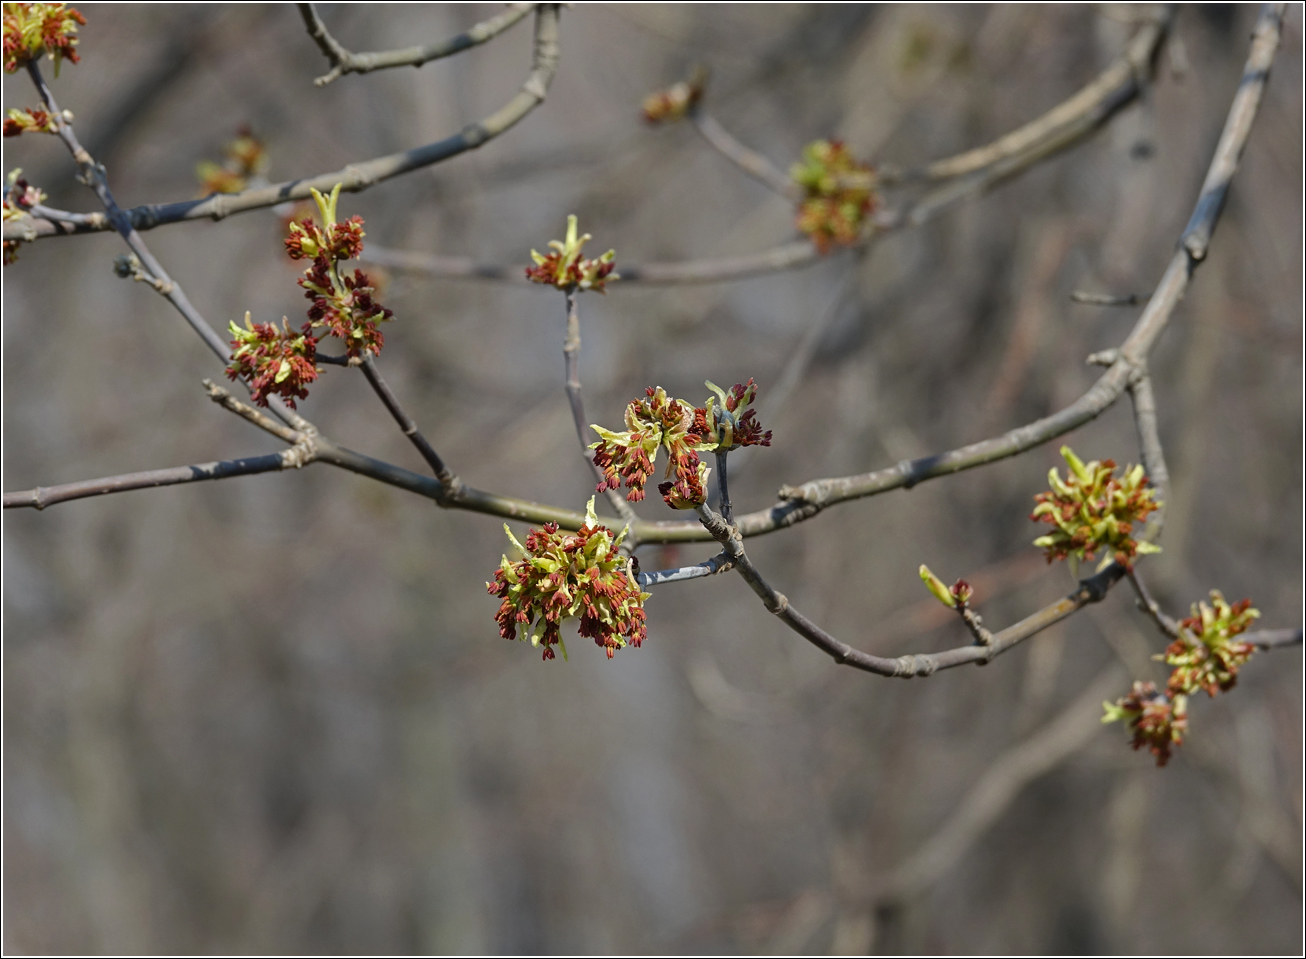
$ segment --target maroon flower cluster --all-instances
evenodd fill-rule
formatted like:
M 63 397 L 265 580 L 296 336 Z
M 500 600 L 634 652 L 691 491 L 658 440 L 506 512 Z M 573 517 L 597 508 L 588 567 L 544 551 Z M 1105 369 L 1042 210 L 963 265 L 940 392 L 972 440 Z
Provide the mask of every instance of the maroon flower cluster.
M 359 269 L 348 275 L 339 269 L 338 262 L 359 256 L 363 248 L 363 219 L 357 216 L 337 223 L 336 212 L 341 187 L 338 183 L 328 198 L 315 190 L 311 191 L 321 214 L 321 226 L 310 218 L 291 223 L 284 247 L 293 260 L 308 259 L 312 262 L 298 282 L 311 302 L 305 322 L 298 333 L 291 333 L 285 320 L 280 331 L 273 324 L 249 324 L 247 315 L 246 331 L 231 323 L 234 352 L 227 373 L 232 378 L 249 375 L 256 403 L 266 406 L 268 394 L 282 395 L 293 408 L 295 400 L 307 397 L 306 386 L 317 378 L 315 360 L 321 335 L 333 336 L 344 341 L 346 353 L 353 360 L 380 353 L 385 340 L 377 324 L 392 318 L 393 312 L 377 303 L 370 278 Z
M 763 431 L 754 410 L 747 408 L 756 396 L 757 386 L 751 378 L 747 384 L 737 384 L 726 392 L 710 382 L 706 384 L 716 395 L 699 408 L 686 401 L 670 398 L 661 387 L 646 389 L 646 397 L 629 403 L 625 413 L 626 430 L 619 432 L 592 425 L 600 440 L 589 447 L 595 450 L 593 461 L 603 471 L 605 479 L 597 488 L 598 492 L 627 485 L 627 501 L 641 502 L 659 447 L 668 450 L 667 480 L 657 486 L 666 503 L 674 509 L 691 509 L 705 502 L 708 467 L 701 462 L 697 453 L 716 450 L 724 452 L 744 446 L 770 446 L 772 431 Z
M 307 385 L 317 379 L 319 373 L 315 364 L 317 340 L 311 335 L 311 324 L 305 324 L 298 334 L 291 333 L 286 317 L 280 330 L 273 324 L 251 324 L 248 312 L 243 330 L 234 323 L 229 324 L 235 350 L 226 372 L 229 378 L 248 377 L 252 391 L 252 396 L 257 405 L 266 406 L 268 395 L 281 395 L 292 409 L 296 407 L 295 400 L 307 398 Z
M 803 160 L 792 165 L 791 177 L 804 191 L 804 196 L 798 208 L 797 228 L 810 238 L 822 255 L 835 245 L 850 245 L 859 239 L 865 221 L 877 203 L 874 173 L 870 167 L 857 161 L 845 145 L 837 140 L 817 140 L 803 149 Z
M 1165 766 L 1171 755 L 1172 748 L 1181 745 L 1187 726 L 1187 696 L 1177 695 L 1173 700 L 1163 692 L 1158 691 L 1152 682 L 1135 681 L 1129 695 L 1119 700 L 1116 704 L 1104 703 L 1106 714 L 1103 718 L 1104 724 L 1123 719 L 1133 735 L 1132 746 L 1135 750 L 1145 747 L 1154 755 L 1158 766 Z
M 704 410 L 684 401 L 670 398 L 663 388 L 646 389 L 647 397 L 629 403 L 625 413 L 626 431 L 615 432 L 596 425 L 591 426 L 602 439 L 590 447 L 595 450 L 593 461 L 603 471 L 605 479 L 596 490 L 619 489 L 625 482 L 628 502 L 640 502 L 644 497 L 644 487 L 652 471 L 659 447 L 665 447 L 668 453 L 667 481 L 659 485 L 664 501 L 674 508 L 691 508 L 705 501 L 707 469 L 696 453 L 716 448 L 706 437 L 708 429 Z
M 54 116 L 47 111 L 40 109 L 23 108 L 25 109 L 10 109 L 3 123 L 3 137 L 7 138 L 18 136 L 26 132 L 53 133 L 57 132 L 57 126 Z
M 532 249 L 531 254 L 534 265 L 525 269 L 525 277 L 532 282 L 553 286 L 566 291 L 590 290 L 605 293 L 607 283 L 621 278 L 614 271 L 615 251 L 610 250 L 595 259 L 583 258 L 582 251 L 584 244 L 593 237 L 589 234 L 579 234 L 577 217 L 569 214 L 564 241 L 551 240 L 548 244 L 552 251 L 546 255 Z
M 1251 643 L 1232 639 L 1245 631 L 1260 614 L 1247 599 L 1229 605 L 1218 589 L 1210 592 L 1211 605 L 1204 602 L 1193 604 L 1191 616 L 1179 622 L 1179 637 L 1169 644 L 1164 655 L 1154 657 L 1173 667 L 1165 692 L 1157 692 L 1152 684 L 1136 682 L 1132 694 L 1114 704 L 1104 703 L 1104 723 L 1124 718 L 1134 733 L 1134 749 L 1147 744 L 1162 767 L 1169 758 L 1171 745 L 1178 746 L 1187 727 L 1187 704 L 1189 696 L 1203 690 L 1211 697 L 1234 688 L 1239 667 L 1247 661 L 1257 648 Z
M 5 3 L 3 17 L 3 70 L 11 74 L 48 51 L 54 59 L 56 77 L 63 58 L 77 64 L 80 58 L 76 50 L 78 25 L 87 23 L 82 13 L 64 3 Z
M 504 525 L 509 538 L 523 558 L 514 562 L 504 556 L 487 591 L 503 600 L 495 617 L 502 638 L 517 639 L 520 626 L 523 639 L 543 648 L 543 660 L 555 659 L 555 645 L 567 656 L 560 632 L 562 621 L 579 618 L 578 634 L 592 639 L 611 659 L 617 649 L 630 645 L 637 647 L 648 637 L 643 602 L 649 594 L 641 592 L 631 563 L 617 551 L 625 533 L 616 535 L 596 521 L 591 497 L 585 523 L 576 533 L 562 532 L 555 523 L 547 523 L 539 530 L 531 529 L 523 546 Z
M 1163 661 L 1174 667 L 1167 688 L 1171 695 L 1188 694 L 1201 690 L 1213 698 L 1218 691 L 1228 691 L 1235 686 L 1239 668 L 1257 650 L 1253 644 L 1234 640 L 1234 636 L 1244 633 L 1261 613 L 1251 607 L 1251 599 L 1245 599 L 1230 605 L 1218 590 L 1211 590 L 1211 605 L 1204 602 L 1193 604 L 1191 616 L 1179 622 L 1180 636 L 1167 647 Z

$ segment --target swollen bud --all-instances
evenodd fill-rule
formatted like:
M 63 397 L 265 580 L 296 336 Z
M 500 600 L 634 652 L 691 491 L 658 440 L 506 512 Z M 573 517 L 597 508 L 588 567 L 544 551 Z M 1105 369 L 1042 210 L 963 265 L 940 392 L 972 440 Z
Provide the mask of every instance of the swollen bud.
M 956 608 L 958 600 L 944 583 L 926 565 L 922 564 L 919 570 L 919 575 L 929 590 L 941 603 L 950 608 Z M 969 591 L 966 596 L 969 597 Z

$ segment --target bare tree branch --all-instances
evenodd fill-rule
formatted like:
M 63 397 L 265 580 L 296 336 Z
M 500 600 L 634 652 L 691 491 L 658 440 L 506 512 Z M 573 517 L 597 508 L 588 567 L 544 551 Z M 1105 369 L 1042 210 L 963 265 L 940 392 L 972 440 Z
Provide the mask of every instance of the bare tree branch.
M 567 322 L 564 344 L 565 378 L 565 388 L 582 455 L 597 485 L 605 484 L 606 476 L 593 460 L 589 448 L 589 423 L 585 415 L 579 375 L 579 359 L 581 340 L 577 300 L 578 290 L 573 287 L 565 290 Z M 639 520 L 633 509 L 617 489 L 605 487 L 606 498 L 623 521 L 631 525 Z
M 1165 614 L 1143 583 L 1136 570 L 1130 570 L 1128 577 L 1136 593 L 1138 607 L 1150 617 L 1163 635 L 1170 639 L 1178 638 L 1181 632 L 1179 625 L 1174 619 Z
M 1251 643 L 1261 650 L 1268 650 L 1293 646 L 1303 645 L 1303 632 L 1301 628 L 1291 629 L 1267 630 L 1245 633 L 1241 640 Z
M 3 494 L 3 509 L 30 507 L 38 510 L 67 501 L 127 491 L 270 472 L 301 467 L 312 460 L 303 460 L 297 447 L 278 453 L 134 473 Z
M 514 3 L 501 13 L 472 27 L 468 31 L 438 43 L 383 52 L 351 53 L 332 37 L 318 16 L 313 3 L 299 3 L 298 6 L 309 34 L 334 66 L 330 71 L 314 81 L 316 86 L 323 86 L 347 73 L 364 73 L 400 66 L 419 67 L 428 62 L 455 54 L 488 41 L 515 24 L 536 7 L 536 3 Z
M 729 570 L 732 565 L 728 552 L 722 551 L 710 559 L 697 565 L 637 574 L 637 581 L 642 589 L 657 585 L 709 576 Z
M 1136 294 L 1129 294 L 1120 296 L 1105 294 L 1100 294 L 1082 291 L 1072 291 L 1069 298 L 1074 302 L 1089 305 L 1121 307 L 1147 304 L 1149 297 Z
M 488 117 L 441 141 L 351 165 L 341 170 L 231 194 L 216 194 L 204 199 L 164 204 L 150 204 L 116 212 L 115 225 L 65 224 L 39 218 L 27 218 L 4 225 L 4 239 L 32 240 L 52 236 L 110 229 L 145 231 L 155 227 L 205 218 L 219 220 L 228 216 L 310 197 L 311 188 L 328 193 L 338 182 L 344 192 L 360 192 L 384 180 L 441 162 L 466 151 L 476 149 L 508 130 L 543 102 L 555 74 L 559 57 L 557 4 L 540 4 L 536 12 L 536 27 L 532 69 L 521 89 L 508 103 Z
M 460 481 L 449 469 L 418 428 L 415 422 L 403 408 L 387 384 L 381 376 L 372 357 L 367 357 L 360 365 L 365 376 L 371 386 L 393 417 L 403 433 L 412 443 L 431 468 L 437 479 L 445 486 L 452 489 L 459 485 Z
M 689 112 L 689 118 L 702 137 L 715 149 L 748 175 L 762 183 L 774 192 L 792 202 L 799 202 L 803 197 L 804 190 L 787 175 L 771 163 L 767 158 L 739 142 L 699 105 L 694 105 Z
M 945 159 L 935 161 L 920 169 L 902 173 L 899 179 L 935 181 L 960 177 L 1043 152 L 1051 145 L 1060 145 L 1090 132 L 1137 96 L 1152 73 L 1157 54 L 1169 28 L 1174 11 L 1168 7 L 1163 9 L 1158 19 L 1145 24 L 1129 43 L 1124 53 L 1096 78 L 1070 98 L 1034 120 L 991 143 Z

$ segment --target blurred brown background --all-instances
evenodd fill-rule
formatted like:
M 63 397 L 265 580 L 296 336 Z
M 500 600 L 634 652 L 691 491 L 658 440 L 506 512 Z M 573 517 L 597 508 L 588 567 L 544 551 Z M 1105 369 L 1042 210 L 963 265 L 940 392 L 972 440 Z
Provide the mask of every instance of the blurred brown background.
M 1190 739 L 1162 771 L 1089 709 L 1073 726 L 1082 745 L 997 806 L 998 818 L 901 909 L 875 917 L 872 891 L 952 818 L 984 775 L 1113 668 L 1120 695 L 1163 643 L 1124 590 L 992 664 L 904 684 L 839 668 L 771 618 L 737 576 L 659 587 L 649 602 L 649 642 L 610 661 L 578 639 L 567 664 L 498 638 L 484 586 L 507 544 L 498 519 L 456 512 L 326 467 L 139 493 L 4 514 L 4 949 L 22 952 L 794 951 L 1292 953 L 1301 947 L 1302 652 L 1256 656 L 1227 697 L 1193 702 Z M 770 504 L 780 484 L 867 470 L 991 435 L 1065 405 L 1093 382 L 1083 357 L 1120 341 L 1139 311 L 1072 305 L 1070 290 L 1149 293 L 1186 222 L 1240 73 L 1256 7 L 1186 7 L 1148 94 L 1084 144 L 918 230 L 887 237 L 861 262 L 843 252 L 807 270 L 696 288 L 621 287 L 583 299 L 583 378 L 590 418 L 612 424 L 646 384 L 701 400 L 703 383 L 758 378 L 774 443 L 731 478 L 738 510 Z M 870 159 L 908 166 L 988 141 L 1069 96 L 1124 48 L 1129 7 L 583 6 L 563 12 L 561 67 L 546 105 L 483 150 L 341 199 L 377 245 L 523 264 L 575 214 L 619 264 L 757 251 L 792 237 L 792 209 L 710 150 L 687 125 L 651 130 L 639 121 L 640 98 L 702 62 L 711 68 L 710 111 L 784 169 L 808 140 L 837 134 Z M 1209 257 L 1152 358 L 1173 486 L 1163 552 L 1145 568 L 1173 613 L 1215 588 L 1254 600 L 1270 628 L 1302 624 L 1302 17 L 1293 4 L 1264 102 Z M 531 24 L 448 61 L 312 86 L 327 66 L 292 6 L 87 7 L 80 66 L 65 67 L 54 88 L 126 205 L 192 197 L 195 170 L 247 122 L 268 144 L 274 182 L 431 141 L 497 108 L 527 75 Z M 164 300 L 110 270 L 121 241 L 100 235 L 29 244 L 4 275 L 4 489 L 272 451 L 276 442 L 207 402 L 198 382 L 220 368 Z M 1027 513 L 1056 457 L 1056 442 L 1018 459 L 833 509 L 798 528 L 750 542 L 750 553 L 775 585 L 841 639 L 883 655 L 964 643 L 959 626 L 933 616 L 916 567 L 977 579 L 986 623 L 1002 627 L 1071 588 L 1065 568 L 1042 566 Z M 578 509 L 589 494 L 562 388 L 562 298 L 544 289 L 391 276 L 383 300 L 396 311 L 380 366 L 441 454 L 473 485 Z M 271 212 L 157 229 L 144 238 L 210 321 L 302 315 L 304 305 Z M 336 441 L 419 470 L 421 463 L 356 373 L 328 368 L 303 411 Z M 322 6 L 327 25 L 352 50 L 385 49 L 455 34 L 497 6 Z M 4 152 L 62 208 L 95 209 L 54 138 L 23 137 Z M 1138 459 L 1125 401 L 1068 440 L 1084 456 Z M 779 407 L 765 403 L 807 334 L 811 358 Z M 646 569 L 710 556 L 702 547 L 640 551 Z M 36 102 L 22 74 L 4 79 L 4 107 Z M 640 515 L 670 518 L 655 495 Z

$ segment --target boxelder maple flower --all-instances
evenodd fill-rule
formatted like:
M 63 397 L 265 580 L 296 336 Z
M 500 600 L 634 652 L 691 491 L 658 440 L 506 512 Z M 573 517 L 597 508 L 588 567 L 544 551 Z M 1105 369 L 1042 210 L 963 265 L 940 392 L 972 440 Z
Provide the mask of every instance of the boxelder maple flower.
M 4 223 L 22 219 L 34 205 L 41 203 L 47 198 L 45 193 L 21 177 L 22 169 L 15 169 L 7 176 L 2 205 Z M 16 261 L 20 240 L 5 240 L 3 244 L 3 264 L 9 265 Z
M 859 238 L 865 220 L 877 203 L 874 174 L 870 166 L 857 162 L 844 144 L 837 140 L 818 140 L 803 148 L 803 159 L 791 167 L 790 177 L 805 190 L 805 197 L 798 207 L 797 228 L 810 238 L 822 254 L 833 246 L 852 244 Z
M 75 48 L 78 42 L 77 25 L 87 23 L 82 14 L 64 3 L 5 3 L 3 17 L 3 68 L 5 73 L 12 73 L 47 52 L 53 57 L 57 77 L 63 58 L 77 64 L 80 58 Z
M 770 446 L 771 431 L 763 433 L 752 409 L 743 410 L 756 397 L 757 387 L 751 378 L 747 385 L 737 384 L 727 392 L 709 382 L 705 384 L 717 394 L 701 407 L 669 397 L 663 388 L 646 388 L 647 397 L 629 403 L 625 413 L 626 430 L 618 433 L 594 424 L 590 426 L 601 438 L 589 447 L 595 450 L 593 462 L 603 470 L 605 479 L 596 490 L 619 489 L 624 482 L 629 491 L 626 498 L 632 502 L 641 501 L 660 446 L 668 451 L 667 481 L 658 485 L 665 502 L 676 509 L 691 509 L 706 501 L 706 483 L 710 470 L 697 453 L 715 450 L 725 451 L 751 445 Z
M 201 185 L 200 196 L 207 196 L 217 193 L 237 193 L 247 188 L 250 177 L 259 176 L 267 170 L 268 162 L 263 143 L 253 135 L 247 126 L 238 130 L 236 139 L 227 144 L 224 150 L 225 159 L 222 164 L 207 160 L 197 163 L 196 173 Z
M 688 79 L 679 81 L 668 88 L 651 94 L 643 101 L 642 112 L 646 121 L 653 124 L 680 120 L 699 102 L 703 94 L 707 77 L 707 71 L 699 66 Z
M 307 313 L 311 326 L 326 326 L 326 333 L 344 340 L 348 357 L 361 357 L 366 353 L 379 354 L 385 340 L 376 323 L 390 320 L 394 314 L 374 300 L 375 291 L 367 274 L 357 269 L 350 275 L 342 273 L 337 266 L 338 262 L 359 256 L 363 250 L 364 220 L 356 215 L 343 223 L 336 220 L 337 206 L 341 185 L 337 184 L 328 198 L 314 189 L 312 194 L 321 215 L 321 226 L 309 218 L 290 225 L 285 247 L 291 259 L 312 259 L 312 264 L 298 282 L 312 304 Z
M 247 311 L 244 330 L 232 321 L 230 328 L 236 348 L 226 372 L 230 379 L 248 376 L 256 405 L 267 406 L 267 396 L 274 394 L 282 396 L 291 408 L 295 408 L 295 399 L 305 399 L 308 394 L 306 386 L 317 379 L 318 370 L 315 364 L 317 340 L 313 337 L 310 324 L 306 323 L 298 334 L 290 332 L 286 317 L 280 330 L 273 324 L 251 324 L 251 316 Z
M 1070 468 L 1065 481 L 1061 480 L 1055 467 L 1049 473 L 1050 491 L 1034 496 L 1037 504 L 1029 519 L 1054 525 L 1053 532 L 1035 540 L 1034 545 L 1045 549 L 1048 561 L 1070 557 L 1076 561 L 1092 558 L 1098 550 L 1106 550 L 1100 569 L 1113 559 L 1128 569 L 1136 555 L 1160 552 L 1159 547 L 1132 539 L 1133 526 L 1163 505 L 1155 501 L 1155 490 L 1149 487 L 1141 465 L 1126 469 L 1120 478 L 1115 475 L 1116 465 L 1113 460 L 1082 462 L 1067 445 L 1059 450 Z
M 18 136 L 25 132 L 56 133 L 58 128 L 55 117 L 47 111 L 40 109 L 23 108 L 25 109 L 9 109 L 3 124 L 3 138 Z
M 1175 695 L 1173 700 L 1164 693 L 1157 691 L 1153 683 L 1136 681 L 1129 695 L 1114 703 L 1104 702 L 1103 724 L 1124 720 L 1133 735 L 1132 745 L 1135 750 L 1145 746 L 1156 756 L 1157 766 L 1165 766 L 1169 759 L 1172 747 L 1181 745 L 1187 726 L 1187 696 Z
M 1191 606 L 1192 615 L 1179 623 L 1181 636 L 1168 645 L 1164 656 L 1155 657 L 1174 667 L 1167 688 L 1171 695 L 1190 694 L 1202 689 L 1213 698 L 1217 691 L 1228 691 L 1235 685 L 1238 670 L 1257 649 L 1253 644 L 1234 640 L 1233 637 L 1244 632 L 1260 614 L 1247 598 L 1230 606 L 1219 590 L 1211 590 L 1211 606 L 1202 601 Z
M 579 635 L 593 639 L 611 659 L 615 651 L 628 645 L 640 646 L 648 634 L 643 602 L 650 596 L 639 589 L 632 562 L 617 551 L 626 533 L 615 534 L 597 521 L 592 496 L 587 505 L 585 525 L 575 533 L 561 531 L 555 523 L 547 523 L 539 530 L 531 529 L 523 546 L 505 524 L 505 532 L 523 558 L 514 562 L 504 556 L 487 591 L 503 600 L 496 616 L 501 636 L 512 641 L 522 629 L 521 639 L 543 647 L 543 660 L 555 659 L 554 645 L 567 657 L 560 630 L 564 620 L 579 618 Z
M 621 278 L 614 271 L 615 250 L 610 250 L 597 259 L 586 259 L 581 257 L 582 246 L 593 237 L 589 234 L 578 235 L 578 223 L 576 215 L 568 215 L 565 241 L 551 240 L 547 245 L 554 250 L 545 256 L 532 249 L 531 256 L 536 266 L 526 268 L 526 277 L 533 282 L 549 285 L 565 290 L 590 290 L 605 292 L 606 283 Z

